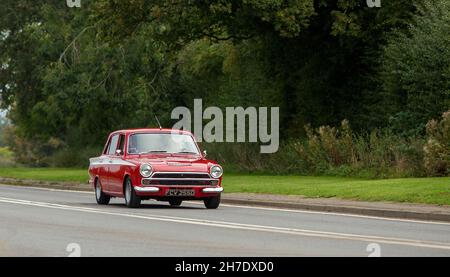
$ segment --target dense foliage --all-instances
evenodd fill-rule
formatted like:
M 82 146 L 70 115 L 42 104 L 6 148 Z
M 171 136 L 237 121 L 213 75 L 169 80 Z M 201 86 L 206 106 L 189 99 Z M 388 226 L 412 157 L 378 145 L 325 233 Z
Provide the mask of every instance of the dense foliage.
M 87 156 L 97 153 L 108 132 L 120 128 L 155 126 L 153 115 L 158 114 L 164 126 L 171 126 L 170 111 L 177 106 L 193 106 L 193 98 L 202 98 L 205 106 L 280 106 L 282 152 L 290 153 L 292 159 L 298 160 L 305 149 L 292 146 L 314 138 L 314 129 L 320 126 L 339 126 L 344 119 L 349 121 L 356 136 L 368 143 L 374 137 L 388 139 L 394 136 L 399 139 L 388 142 L 411 148 L 421 148 L 426 134 L 426 124 L 430 119 L 437 118 L 450 107 L 450 68 L 449 29 L 450 4 L 444 0 L 427 1 L 415 0 L 383 1 L 381 8 L 368 8 L 365 0 L 237 0 L 190 1 L 144 0 L 82 0 L 82 8 L 67 8 L 65 1 L 49 0 L 44 3 L 28 0 L 3 0 L 0 4 L 0 84 L 1 102 L 14 126 L 7 130 L 8 140 L 19 162 L 36 165 L 85 165 Z M 305 157 L 304 171 L 292 166 L 278 172 L 306 171 L 327 174 L 328 170 Z M 380 168 L 378 163 L 367 162 L 360 152 L 355 170 L 359 172 L 365 168 Z M 252 149 L 252 145 L 225 145 L 207 147 L 230 153 L 239 148 Z M 407 164 L 408 170 L 415 172 L 401 175 L 421 175 L 424 171 L 423 166 Z M 272 161 L 272 169 L 277 168 L 276 155 L 259 159 Z M 229 164 L 236 164 L 242 157 L 230 155 Z M 248 158 L 248 168 L 259 162 Z M 254 155 L 250 150 L 241 155 Z M 392 172 L 392 163 L 386 165 Z M 333 168 L 341 166 L 332 162 Z

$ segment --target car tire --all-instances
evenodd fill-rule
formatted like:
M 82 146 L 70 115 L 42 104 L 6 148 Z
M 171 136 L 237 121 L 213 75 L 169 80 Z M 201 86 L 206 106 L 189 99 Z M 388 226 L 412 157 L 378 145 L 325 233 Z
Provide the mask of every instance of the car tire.
M 133 186 L 130 178 L 127 178 L 125 181 L 124 195 L 125 201 L 126 206 L 130 208 L 137 208 L 140 206 L 141 202 L 141 198 L 138 196 L 137 196 Z
M 99 205 L 108 205 L 111 197 L 103 192 L 101 186 L 99 179 L 97 178 L 95 182 L 95 192 L 96 200 Z
M 218 208 L 220 204 L 221 198 L 220 193 L 218 196 L 212 197 L 211 197 L 204 199 L 204 204 L 207 209 L 216 209 Z
M 169 202 L 170 206 L 177 207 L 181 205 L 183 201 L 180 199 L 170 199 Z

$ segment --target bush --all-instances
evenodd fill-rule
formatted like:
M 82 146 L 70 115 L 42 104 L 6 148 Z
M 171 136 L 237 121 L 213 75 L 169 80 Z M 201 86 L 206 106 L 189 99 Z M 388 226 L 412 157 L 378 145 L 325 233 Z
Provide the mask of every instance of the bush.
M 4 139 L 6 143 L 14 154 L 14 161 L 20 164 L 35 167 L 44 167 L 49 165 L 49 157 L 54 154 L 58 150 L 63 148 L 65 145 L 60 139 L 54 138 L 50 138 L 46 140 L 41 140 L 37 138 L 25 138 L 19 135 L 19 131 L 16 127 L 11 125 L 12 126 L 5 127 L 3 131 Z
M 442 114 L 442 120 L 440 121 L 433 120 L 429 121 L 426 127 L 427 136 L 428 138 L 426 143 L 424 146 L 425 157 L 424 158 L 424 165 L 426 169 L 428 174 L 432 176 L 450 176 L 450 110 Z
M 61 167 L 65 168 L 72 167 L 78 167 L 87 168 L 89 165 L 89 158 L 99 156 L 101 152 L 101 147 L 88 147 L 80 149 L 74 148 L 65 148 L 61 150 L 56 152 L 48 158 L 47 165 L 54 167 Z
M 357 134 L 352 130 L 348 121 L 344 120 L 339 127 L 322 126 L 318 128 L 306 127 L 306 137 L 282 142 L 278 152 L 271 154 L 261 154 L 259 143 L 202 143 L 200 148 L 208 150 L 208 157 L 221 163 L 227 172 L 282 174 L 315 175 L 352 176 L 375 178 L 401 177 L 438 176 L 449 175 L 450 155 L 450 110 L 442 116 L 442 121 L 431 120 L 427 125 L 427 138 L 417 136 L 407 137 L 403 135 L 393 133 L 391 129 L 375 130 L 369 133 Z M 36 166 L 69 167 L 87 167 L 89 163 L 89 158 L 98 155 L 101 151 L 100 147 L 68 147 L 51 140 L 44 144 L 38 145 L 15 138 L 16 159 L 28 165 Z M 0 159 L 3 152 L 0 147 Z
M 355 134 L 352 130 L 348 121 L 344 120 L 339 127 L 322 126 L 318 128 L 313 128 L 309 125 L 305 126 L 307 137 L 282 143 L 278 152 L 270 155 L 259 153 L 259 144 L 206 144 L 202 145 L 209 150 L 209 157 L 218 161 L 223 164 L 227 171 L 235 171 L 249 173 L 320 175 L 351 176 L 377 178 L 422 176 L 426 174 L 424 166 L 424 139 L 420 137 L 405 138 L 404 136 L 395 134 L 389 130 L 375 130 L 369 133 Z
M 298 154 L 298 158 L 307 164 L 308 171 L 313 174 L 324 175 L 363 176 L 366 177 L 396 177 L 419 176 L 423 175 L 422 158 L 422 144 L 421 140 L 416 138 L 406 139 L 386 131 L 375 130 L 367 134 L 354 134 L 350 127 L 348 122 L 344 120 L 339 128 L 324 126 L 314 129 L 307 126 L 307 137 L 306 141 L 294 143 L 294 148 Z
M 46 140 L 30 138 L 24 138 L 19 135 L 17 129 L 13 126 L 5 127 L 4 134 L 5 140 L 8 145 L 10 150 L 15 154 L 9 158 L 12 162 L 1 162 L 5 161 L 0 150 L 0 166 L 6 167 L 14 165 L 14 163 L 22 164 L 27 166 L 36 167 L 87 167 L 89 164 L 89 157 L 98 156 L 101 151 L 101 147 L 82 146 L 74 147 L 69 147 L 62 140 L 52 137 Z
M 7 147 L 0 147 L 0 167 L 12 167 L 16 166 L 15 162 L 14 161 L 14 153 Z

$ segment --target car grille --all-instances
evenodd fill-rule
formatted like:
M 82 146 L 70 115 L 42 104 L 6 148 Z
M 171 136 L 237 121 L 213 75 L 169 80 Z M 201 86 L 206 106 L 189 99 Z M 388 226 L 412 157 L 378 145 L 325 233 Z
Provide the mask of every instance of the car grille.
M 151 178 L 142 179 L 142 185 L 157 185 L 192 186 L 217 186 L 219 181 L 213 179 L 206 173 L 187 173 L 183 172 L 175 173 L 170 173 L 158 172 L 153 174 Z
M 186 178 L 198 178 L 209 179 L 211 178 L 209 174 L 205 173 L 182 173 L 184 172 L 176 173 L 165 173 L 161 172 L 161 173 L 158 172 L 153 174 L 152 178 L 177 178 L 181 179 Z

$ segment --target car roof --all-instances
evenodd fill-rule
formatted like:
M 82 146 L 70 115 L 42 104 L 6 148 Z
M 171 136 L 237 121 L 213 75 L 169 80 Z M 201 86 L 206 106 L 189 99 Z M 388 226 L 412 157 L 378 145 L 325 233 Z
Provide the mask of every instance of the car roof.
M 192 133 L 188 131 L 175 129 L 163 128 L 137 128 L 135 129 L 127 129 L 117 130 L 111 133 L 111 134 L 118 133 L 124 133 L 128 134 L 133 133 L 169 133 L 184 134 L 193 136 L 193 134 Z

